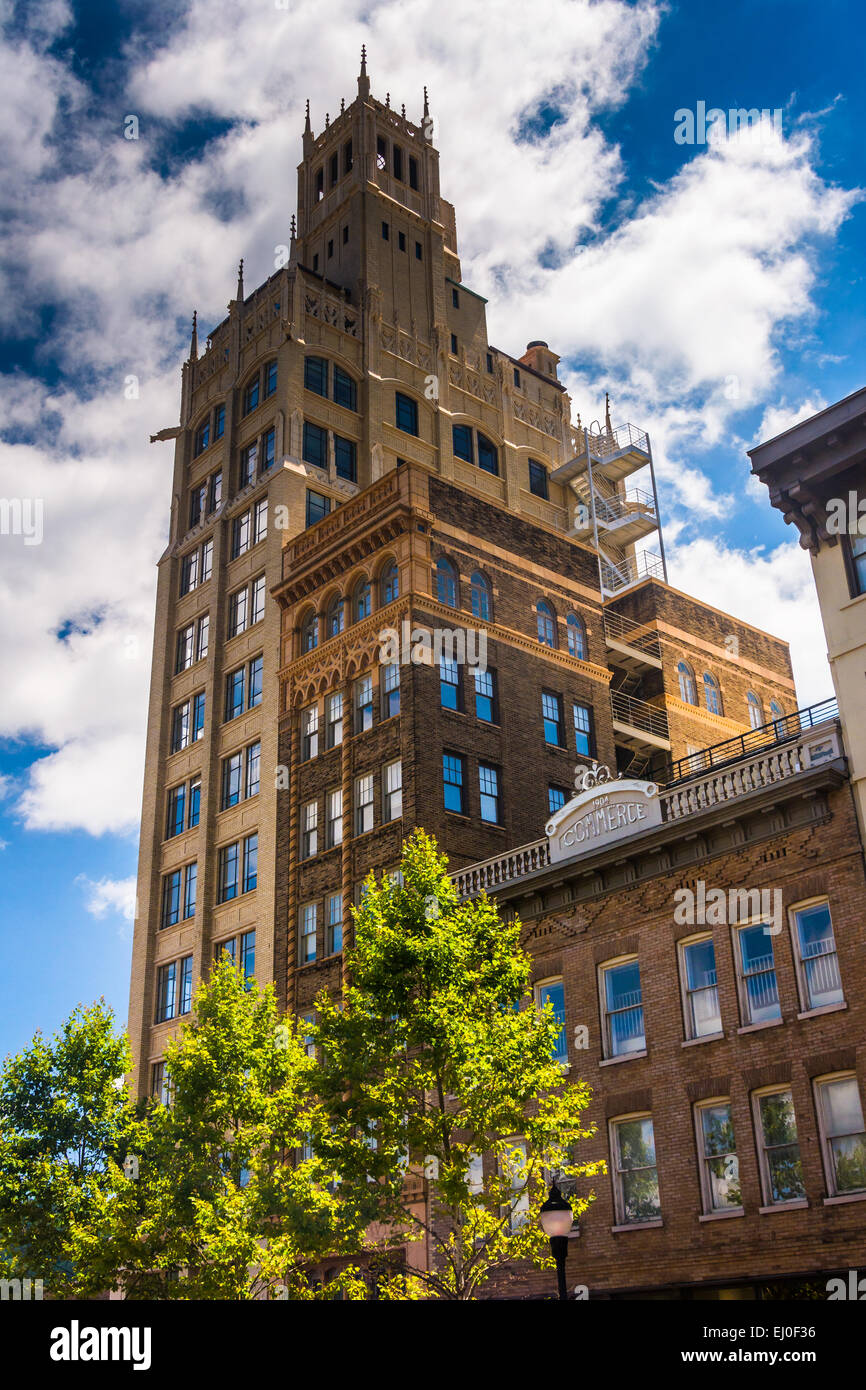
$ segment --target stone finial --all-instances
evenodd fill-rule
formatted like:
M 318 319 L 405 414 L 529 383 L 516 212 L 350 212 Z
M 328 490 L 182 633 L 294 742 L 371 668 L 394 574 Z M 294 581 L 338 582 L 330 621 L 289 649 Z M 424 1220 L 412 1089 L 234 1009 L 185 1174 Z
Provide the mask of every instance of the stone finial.
M 386 108 L 390 110 L 390 92 L 386 92 Z
M 367 55 L 366 50 L 366 45 L 362 45 L 361 56 L 361 65 L 358 80 L 358 90 L 359 96 L 363 99 L 370 96 L 370 83 L 367 74 L 366 59 Z
M 345 98 L 341 98 L 341 116 L 344 112 L 345 110 Z
M 244 286 L 243 275 L 244 261 L 242 257 L 239 262 L 238 273 L 238 278 L 236 298 L 240 304 L 244 302 Z
M 311 134 L 310 109 L 310 101 L 307 97 L 306 104 L 305 123 L 304 134 Z
M 424 98 L 423 109 L 423 118 L 429 118 L 429 109 L 428 90 L 425 84 L 423 91 Z
M 606 390 L 605 397 L 605 428 L 608 435 L 612 434 L 612 430 L 610 412 L 610 403 L 609 394 Z
M 191 361 L 196 361 L 198 357 L 197 324 L 197 311 L 193 311 L 190 350 L 189 357 Z
M 296 237 L 296 218 L 293 212 L 291 216 L 290 229 L 290 236 L 293 241 Z
M 330 113 L 326 112 L 325 123 L 325 129 L 329 128 L 329 120 L 330 122 L 329 114 Z
M 360 73 L 362 76 L 366 76 L 366 45 L 362 43 L 361 56 L 361 62 Z
M 401 108 L 401 114 L 404 121 L 406 117 L 406 107 L 404 102 Z

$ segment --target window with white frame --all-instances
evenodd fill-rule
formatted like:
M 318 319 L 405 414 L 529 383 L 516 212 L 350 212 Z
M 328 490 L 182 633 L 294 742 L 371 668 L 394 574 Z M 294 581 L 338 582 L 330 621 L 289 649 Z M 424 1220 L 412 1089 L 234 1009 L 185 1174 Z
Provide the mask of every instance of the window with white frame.
M 490 765 L 479 763 L 478 769 L 479 781 L 480 814 L 483 821 L 493 824 L 499 824 L 501 820 L 499 783 L 499 773 L 497 768 Z
M 304 1051 L 308 1058 L 315 1058 L 316 1052 L 316 1048 L 315 1043 L 310 1031 L 311 1027 L 315 1024 L 315 1012 L 310 1012 L 299 1016 L 299 1031 L 301 1038 Z
M 341 844 L 343 836 L 343 796 L 341 787 L 327 792 L 326 803 L 327 810 L 326 817 L 326 833 L 327 847 L 332 848 Z
M 265 497 L 256 503 L 253 509 L 253 532 L 252 543 L 255 545 L 265 538 L 267 534 L 268 499 Z
M 359 678 L 355 683 L 355 707 L 356 711 L 355 726 L 355 732 L 359 733 L 369 730 L 373 723 L 373 683 L 371 673 Z
M 714 942 L 710 934 L 679 942 L 680 972 L 684 1011 L 686 1037 L 691 1040 L 718 1035 L 723 1031 L 719 1003 Z
M 781 1017 L 775 966 L 773 938 L 766 924 L 758 923 L 735 928 L 737 970 L 742 1021 L 744 1026 L 767 1022 Z
M 704 1213 L 740 1211 L 743 1207 L 731 1104 L 728 1097 L 702 1101 L 695 1108 Z
M 402 762 L 398 760 L 383 766 L 383 822 L 388 822 L 398 819 L 402 816 Z
M 611 1121 L 611 1136 L 612 1162 L 617 1223 L 621 1225 L 638 1224 L 659 1220 L 661 1216 L 653 1121 L 651 1114 L 635 1114 Z
M 787 1087 L 775 1087 L 754 1093 L 753 1100 L 762 1184 L 765 1204 L 771 1206 L 804 1199 L 805 1193 L 796 1120 L 791 1090 Z
M 843 1003 L 844 999 L 829 903 L 825 901 L 793 908 L 791 913 L 797 970 L 803 1007 L 806 1011 Z
M 456 710 L 460 709 L 460 681 L 458 664 L 455 660 L 446 658 L 440 654 L 440 703 L 442 708 Z
M 326 708 L 326 744 L 329 749 L 341 745 L 343 736 L 343 699 L 342 692 L 337 691 L 327 697 Z
M 343 946 L 343 905 L 342 892 L 330 893 L 326 899 L 326 934 L 327 954 L 333 954 L 340 952 Z
M 513 1139 L 508 1141 L 508 1150 L 502 1154 L 500 1164 L 502 1175 L 511 1190 L 511 1196 L 501 1213 L 507 1220 L 509 1232 L 514 1235 L 525 1226 L 528 1218 L 530 1202 L 527 1178 L 527 1145 L 525 1139 Z
M 242 632 L 246 629 L 248 621 L 249 593 L 249 586 L 247 585 L 229 596 L 229 610 L 228 637 L 230 638 Z
M 314 800 L 305 804 L 302 808 L 301 817 L 302 825 L 301 848 L 301 858 L 306 859 L 316 855 L 318 848 L 318 802 Z
M 301 761 L 306 761 L 317 756 L 319 749 L 319 714 L 318 705 L 313 705 L 301 710 Z
M 373 773 L 358 776 L 355 780 L 355 834 L 360 835 L 373 829 L 374 820 L 373 809 L 374 796 L 373 783 Z
M 646 1051 L 641 982 L 638 957 L 631 958 L 603 965 L 600 969 L 600 979 L 605 1057 L 612 1058 Z
M 388 719 L 400 713 L 400 668 L 397 662 L 387 664 L 383 667 L 381 684 L 382 694 L 382 719 Z
M 536 1005 L 541 1009 L 549 1002 L 559 1029 L 555 1050 L 553 1054 L 554 1060 L 562 1064 L 568 1063 L 568 1055 L 565 1020 L 564 984 L 561 976 L 538 982 L 534 988 Z
M 317 903 L 313 902 L 301 905 L 299 912 L 299 961 L 301 965 L 315 961 L 317 953 Z
M 817 1079 L 815 1083 L 816 1105 L 823 1151 L 824 1165 L 829 1194 L 835 1196 L 866 1192 L 866 1138 L 861 1097 L 855 1072 Z

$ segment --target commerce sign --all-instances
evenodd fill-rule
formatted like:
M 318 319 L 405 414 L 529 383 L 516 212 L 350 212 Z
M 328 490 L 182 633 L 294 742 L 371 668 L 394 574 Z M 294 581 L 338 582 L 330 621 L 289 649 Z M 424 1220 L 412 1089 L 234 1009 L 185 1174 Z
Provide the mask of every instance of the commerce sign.
M 621 839 L 625 839 L 663 823 L 657 784 L 631 779 L 618 779 L 588 787 L 580 792 L 548 821 L 545 830 L 549 843 L 550 862 L 554 863 L 602 848 Z

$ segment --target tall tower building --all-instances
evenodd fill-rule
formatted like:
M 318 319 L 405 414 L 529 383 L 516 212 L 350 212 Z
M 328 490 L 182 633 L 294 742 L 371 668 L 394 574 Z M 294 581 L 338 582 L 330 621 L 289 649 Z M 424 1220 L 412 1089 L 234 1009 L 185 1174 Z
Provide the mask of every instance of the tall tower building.
M 302 1016 L 323 986 L 339 990 L 353 903 L 367 871 L 397 869 L 402 839 L 418 824 L 433 832 L 457 868 L 493 860 L 537 837 L 539 826 L 571 797 L 575 763 L 597 760 L 626 775 L 667 781 L 715 762 L 714 746 L 753 737 L 797 706 L 786 643 L 672 589 L 667 580 L 649 436 L 641 427 L 574 421 L 554 351 L 540 338 L 515 356 L 489 343 L 484 298 L 463 282 L 453 207 L 443 199 L 426 93 L 419 123 L 372 96 L 363 55 L 356 98 L 314 136 L 308 110 L 291 238 L 275 274 L 247 296 L 241 271 L 228 314 L 199 348 L 196 322 L 182 380 L 180 424 L 159 434 L 176 440 L 169 545 L 160 560 L 129 1023 L 139 1091 L 162 1093 L 164 1042 L 189 1007 L 192 989 L 222 949 Z

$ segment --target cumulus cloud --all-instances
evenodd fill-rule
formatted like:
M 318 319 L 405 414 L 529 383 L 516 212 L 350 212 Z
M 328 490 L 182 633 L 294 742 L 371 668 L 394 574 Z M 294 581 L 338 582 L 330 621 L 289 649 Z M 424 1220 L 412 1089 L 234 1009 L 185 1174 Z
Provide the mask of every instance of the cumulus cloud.
M 103 919 L 109 914 L 121 916 L 127 923 L 132 923 L 135 917 L 136 881 L 134 877 L 118 880 L 104 878 L 94 881 L 81 874 L 75 881 L 82 889 L 85 894 L 85 910 L 98 919 Z

